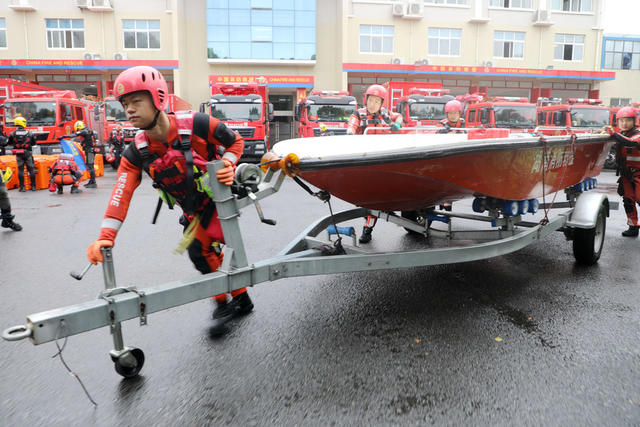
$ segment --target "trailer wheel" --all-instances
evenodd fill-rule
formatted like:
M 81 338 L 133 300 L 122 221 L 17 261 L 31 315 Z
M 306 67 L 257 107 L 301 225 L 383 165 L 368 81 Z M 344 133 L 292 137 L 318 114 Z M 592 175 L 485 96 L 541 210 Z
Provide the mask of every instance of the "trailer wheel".
M 573 235 L 573 248 L 574 256 L 577 262 L 584 265 L 592 265 L 596 263 L 600 257 L 603 247 L 606 228 L 606 209 L 603 204 L 599 210 L 595 226 L 590 229 L 583 229 L 575 228 Z
M 430 226 L 431 221 L 426 220 L 426 213 L 423 211 L 401 211 L 401 217 L 417 223 L 419 225 L 424 226 L 426 221 L 427 223 L 427 227 Z M 411 229 L 404 227 L 409 234 L 422 236 L 423 234 L 415 231 Z
M 123 353 L 118 357 L 112 357 L 115 369 L 117 373 L 126 378 L 131 378 L 137 376 L 144 364 L 145 359 L 143 351 L 137 348 L 131 348 L 131 349 Z

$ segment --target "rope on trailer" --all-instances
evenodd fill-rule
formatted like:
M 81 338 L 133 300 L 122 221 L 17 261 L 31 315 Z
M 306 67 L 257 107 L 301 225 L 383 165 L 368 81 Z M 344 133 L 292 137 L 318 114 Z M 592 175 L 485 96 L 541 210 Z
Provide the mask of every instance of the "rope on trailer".
M 546 196 L 545 185 L 545 180 L 547 160 L 547 151 L 548 147 L 546 138 L 541 135 L 540 140 L 543 144 L 543 154 L 542 179 L 543 189 L 543 204 L 546 205 L 545 194 Z M 548 207 L 544 208 L 544 218 L 540 222 L 541 225 L 545 225 L 549 223 L 548 214 L 552 208 L 555 202 L 558 192 L 555 192 L 553 198 Z M 565 165 L 565 159 L 563 153 L 562 162 L 562 174 L 560 178 L 560 186 L 562 186 L 568 167 L 568 159 Z M 571 156 L 575 155 L 575 144 L 577 139 L 577 135 L 573 132 L 570 136 L 571 144 Z
M 294 175 L 293 180 L 311 195 L 318 198 L 328 204 L 329 209 L 332 222 L 336 231 L 337 237 L 336 241 L 333 242 L 333 246 L 325 245 L 319 248 L 322 252 L 323 255 L 338 255 L 347 253 L 342 245 L 342 237 L 339 232 L 334 216 L 330 200 L 331 196 L 330 193 L 325 190 L 321 190 L 317 192 L 313 192 L 309 186 L 304 183 L 301 179 Z
M 52 356 L 52 358 L 59 357 L 63 365 L 72 377 L 76 378 L 80 384 L 85 394 L 92 404 L 97 408 L 98 405 L 93 399 L 86 388 L 84 384 L 78 375 L 74 372 L 71 369 L 65 361 L 62 355 L 62 353 L 67 344 L 68 336 L 65 339 L 61 348 L 58 342 L 59 334 L 65 328 L 64 320 L 61 320 L 56 331 L 55 344 L 58 350 L 58 352 Z

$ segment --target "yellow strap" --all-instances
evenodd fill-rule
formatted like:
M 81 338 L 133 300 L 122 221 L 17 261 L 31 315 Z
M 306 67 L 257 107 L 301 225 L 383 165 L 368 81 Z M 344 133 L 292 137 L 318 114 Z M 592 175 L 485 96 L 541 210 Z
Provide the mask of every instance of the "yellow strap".
M 183 235 L 183 239 L 179 243 L 178 247 L 172 251 L 176 254 L 182 254 L 191 244 L 195 238 L 196 228 L 200 223 L 199 218 L 200 217 L 196 215 L 190 223 Z
M 7 169 L 3 172 L 5 173 L 1 173 L 3 171 L 0 171 L 0 174 L 2 177 L 2 181 L 5 183 L 9 182 L 12 177 L 12 174 L 13 172 L 11 167 L 7 167 Z

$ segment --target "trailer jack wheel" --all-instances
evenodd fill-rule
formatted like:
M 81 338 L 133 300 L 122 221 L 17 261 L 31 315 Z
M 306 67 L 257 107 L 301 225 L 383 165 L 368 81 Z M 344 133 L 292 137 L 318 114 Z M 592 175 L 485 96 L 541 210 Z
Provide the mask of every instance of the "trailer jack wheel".
M 111 353 L 111 357 L 114 364 L 115 369 L 117 373 L 126 378 L 131 378 L 137 376 L 144 364 L 145 358 L 143 351 L 137 348 L 128 348 L 118 354 Z

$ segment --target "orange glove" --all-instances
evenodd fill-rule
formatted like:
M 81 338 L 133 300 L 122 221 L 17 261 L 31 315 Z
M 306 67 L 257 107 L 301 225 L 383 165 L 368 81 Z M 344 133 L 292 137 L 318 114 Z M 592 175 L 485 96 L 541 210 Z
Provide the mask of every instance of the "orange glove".
M 233 164 L 228 159 L 223 159 L 224 163 L 225 163 L 225 167 L 217 171 L 217 179 L 222 183 L 228 186 L 230 186 L 233 184 L 234 174 Z
M 87 257 L 90 262 L 95 265 L 99 262 L 103 262 L 104 260 L 101 250 L 102 247 L 113 247 L 114 242 L 110 240 L 97 240 L 90 245 L 87 249 Z

